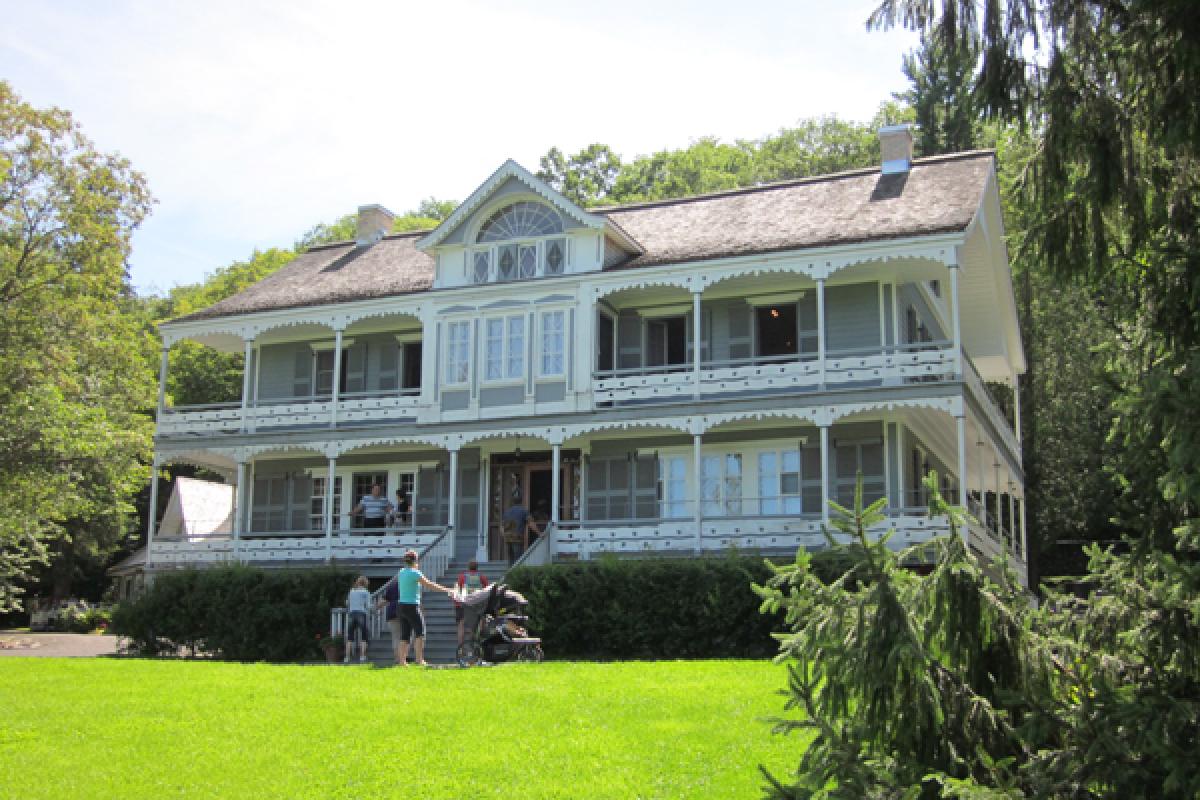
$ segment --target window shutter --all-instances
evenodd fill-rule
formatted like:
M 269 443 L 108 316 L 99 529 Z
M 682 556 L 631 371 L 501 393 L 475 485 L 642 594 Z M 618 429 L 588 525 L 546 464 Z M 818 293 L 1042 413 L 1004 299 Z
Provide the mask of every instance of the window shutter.
M 343 391 L 350 392 L 363 392 L 366 388 L 365 384 L 367 349 L 365 344 L 355 344 L 344 353 L 345 370 L 343 384 Z
M 292 396 L 297 398 L 310 396 L 313 392 L 311 387 L 313 364 L 313 354 L 308 347 L 303 347 L 295 352 Z
M 312 479 L 303 473 L 292 476 L 291 485 L 291 493 L 288 509 L 288 522 L 287 526 L 289 530 L 306 530 L 310 528 L 311 518 Z
M 400 347 L 397 343 L 389 342 L 376 349 L 377 361 L 378 389 L 382 391 L 395 390 L 399 384 L 399 363 Z
M 617 320 L 618 360 L 617 368 L 621 369 L 636 368 L 642 366 L 641 349 L 641 330 L 640 319 L 636 314 L 628 312 L 621 312 Z
M 751 307 L 744 303 L 733 303 L 728 308 L 729 340 L 729 360 L 747 359 L 752 356 L 751 324 Z

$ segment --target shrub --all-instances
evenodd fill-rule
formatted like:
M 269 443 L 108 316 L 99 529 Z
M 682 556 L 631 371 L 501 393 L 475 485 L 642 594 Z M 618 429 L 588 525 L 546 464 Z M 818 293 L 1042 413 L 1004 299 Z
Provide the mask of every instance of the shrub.
M 87 609 L 65 613 L 60 619 L 58 627 L 67 632 L 76 633 L 90 633 L 98 629 L 107 628 L 111 625 L 112 612 L 101 609 Z
M 240 565 L 203 570 L 185 570 L 157 576 L 151 586 L 138 598 L 122 603 L 113 614 L 112 630 L 130 640 L 129 650 L 142 655 L 173 654 L 185 650 L 231 660 L 287 662 L 313 658 L 313 632 L 328 629 L 330 608 L 342 604 L 354 577 L 349 573 L 333 569 L 297 571 L 265 570 Z
M 772 572 L 761 558 L 730 555 L 719 559 L 624 560 L 613 557 L 588 562 L 517 568 L 508 575 L 507 582 L 530 601 L 530 628 L 543 638 L 545 651 L 555 658 L 596 659 L 739 658 L 772 656 L 778 649 L 771 633 L 781 628 L 783 617 L 758 614 L 760 601 L 751 588 L 752 583 L 764 583 Z

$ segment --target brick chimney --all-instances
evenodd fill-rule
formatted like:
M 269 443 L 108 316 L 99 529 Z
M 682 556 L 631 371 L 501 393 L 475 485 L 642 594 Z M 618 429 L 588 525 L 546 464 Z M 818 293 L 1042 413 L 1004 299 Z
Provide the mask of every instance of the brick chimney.
M 357 216 L 356 245 L 360 247 L 366 247 L 378 242 L 390 231 L 395 215 L 385 208 L 377 204 L 359 206 Z
M 881 147 L 882 163 L 882 174 L 897 174 L 909 172 L 913 156 L 913 138 L 911 124 L 901 124 L 881 127 L 878 132 Z

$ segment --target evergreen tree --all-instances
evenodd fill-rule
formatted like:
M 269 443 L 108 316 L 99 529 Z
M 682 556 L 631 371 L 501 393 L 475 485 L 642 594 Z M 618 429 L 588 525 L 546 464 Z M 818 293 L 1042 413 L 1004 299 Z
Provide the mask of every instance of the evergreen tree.
M 812 570 L 812 554 L 801 548 L 794 563 L 776 568 L 767 586 L 756 586 L 764 612 L 784 611 L 791 633 L 781 635 L 779 660 L 789 665 L 786 709 L 802 715 L 774 720 L 777 734 L 804 729 L 814 733 L 790 784 L 766 772 L 768 797 L 790 800 L 814 798 L 1009 798 L 1022 796 L 1021 765 L 1053 741 L 1051 732 L 1039 728 L 1040 709 L 1053 701 L 1057 680 L 1052 653 L 1030 632 L 1028 606 L 1012 573 L 999 564 L 987 570 L 970 554 L 963 540 L 965 512 L 946 503 L 939 494 L 936 472 L 923 481 L 930 494 L 930 515 L 947 519 L 950 535 L 898 552 L 888 545 L 891 534 L 873 534 L 884 521 L 885 498 L 863 508 L 861 474 L 852 511 L 832 503 L 834 533 L 827 533 L 829 547 L 844 558 L 849 567 L 841 577 L 826 583 Z M 920 575 L 906 564 L 933 563 L 930 574 Z

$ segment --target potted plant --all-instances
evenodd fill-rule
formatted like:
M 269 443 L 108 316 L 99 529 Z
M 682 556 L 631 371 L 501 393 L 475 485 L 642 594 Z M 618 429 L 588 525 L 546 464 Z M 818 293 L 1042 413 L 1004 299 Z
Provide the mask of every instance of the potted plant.
M 318 649 L 323 651 L 329 663 L 336 663 L 340 662 L 344 646 L 344 637 L 340 635 L 335 635 L 324 633 L 318 633 L 316 636 Z

